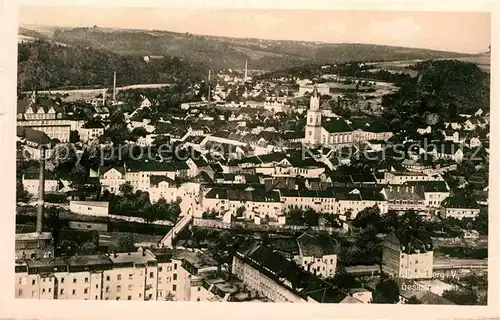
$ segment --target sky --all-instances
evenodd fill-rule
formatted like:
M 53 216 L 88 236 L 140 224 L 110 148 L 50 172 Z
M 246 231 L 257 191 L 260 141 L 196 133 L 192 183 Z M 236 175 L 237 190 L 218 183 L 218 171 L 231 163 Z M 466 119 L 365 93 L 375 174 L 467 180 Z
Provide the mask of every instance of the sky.
M 47 6 L 42 7 L 24 6 L 19 9 L 19 22 L 22 26 L 28 24 L 73 27 L 92 26 L 137 29 L 153 29 L 209 35 L 284 40 L 318 41 L 332 43 L 363 43 L 401 46 L 467 53 L 478 53 L 487 51 L 490 43 L 490 13 L 482 12 L 400 11 L 368 11 L 294 10 L 216 9 L 154 8 Z

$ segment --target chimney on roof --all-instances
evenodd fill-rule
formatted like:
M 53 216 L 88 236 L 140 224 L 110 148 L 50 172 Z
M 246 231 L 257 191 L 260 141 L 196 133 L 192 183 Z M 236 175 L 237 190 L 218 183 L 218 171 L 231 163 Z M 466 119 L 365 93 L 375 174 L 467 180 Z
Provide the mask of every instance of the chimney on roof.
M 45 175 L 44 177 L 45 169 L 45 148 L 46 147 L 42 146 L 40 152 L 40 163 L 39 186 L 39 190 L 38 205 L 36 225 L 36 232 L 38 233 L 42 233 L 43 229 L 44 204 L 44 198 L 45 184 L 44 186 L 45 180 Z

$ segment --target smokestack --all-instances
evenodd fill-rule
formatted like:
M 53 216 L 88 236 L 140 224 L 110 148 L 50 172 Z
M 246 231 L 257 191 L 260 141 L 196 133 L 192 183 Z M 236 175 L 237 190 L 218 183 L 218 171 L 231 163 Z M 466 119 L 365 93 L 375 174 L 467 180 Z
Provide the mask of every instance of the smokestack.
M 38 233 L 42 233 L 43 229 L 44 204 L 44 193 L 45 187 L 44 189 L 45 177 L 44 175 L 45 171 L 45 148 L 46 147 L 42 146 L 40 152 L 40 165 L 39 184 L 39 188 L 38 207 L 36 225 L 36 232 Z
M 247 59 L 245 62 L 245 70 L 244 81 L 248 80 L 247 79 L 247 74 L 248 76 L 247 70 L 248 64 L 247 63 Z
M 103 102 L 103 107 L 105 106 L 106 102 L 106 88 L 103 89 L 103 93 L 102 96 L 103 94 L 103 99 L 102 104 Z
M 114 73 L 113 88 L 113 101 L 116 101 L 116 70 Z
M 211 71 L 209 68 L 208 75 L 208 107 L 210 107 L 211 91 L 210 81 L 211 79 Z

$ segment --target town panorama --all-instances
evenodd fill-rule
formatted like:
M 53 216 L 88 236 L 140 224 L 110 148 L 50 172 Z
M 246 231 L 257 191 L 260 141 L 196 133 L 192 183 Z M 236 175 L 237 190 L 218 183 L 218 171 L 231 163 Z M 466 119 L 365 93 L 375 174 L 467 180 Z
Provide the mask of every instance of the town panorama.
M 51 299 L 173 301 L 487 305 L 489 118 L 489 49 L 473 54 L 382 46 L 228 38 L 159 31 L 114 29 L 86 26 L 77 28 L 19 27 L 18 51 L 17 156 L 15 267 L 15 297 L 22 299 Z

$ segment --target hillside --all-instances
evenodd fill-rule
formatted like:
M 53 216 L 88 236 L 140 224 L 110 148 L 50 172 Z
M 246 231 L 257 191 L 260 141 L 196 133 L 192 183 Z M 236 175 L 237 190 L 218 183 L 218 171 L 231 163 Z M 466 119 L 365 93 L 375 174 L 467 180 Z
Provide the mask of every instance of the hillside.
M 114 71 L 119 72 L 120 85 L 143 83 L 170 83 L 200 79 L 206 75 L 207 70 L 202 64 L 188 62 L 176 57 L 166 57 L 159 59 L 155 59 L 147 63 L 139 56 L 126 56 L 102 50 L 77 46 L 63 46 L 39 40 L 37 41 L 18 44 L 18 87 L 21 91 L 34 89 L 41 90 L 78 86 L 98 86 L 102 85 L 111 86 Z
M 250 39 L 195 35 L 187 33 L 179 33 L 164 31 L 158 31 L 90 28 L 56 29 L 53 34 L 53 39 L 58 42 L 107 50 L 123 55 L 175 56 L 180 57 L 188 61 L 195 61 L 210 65 L 212 69 L 242 69 L 247 59 L 251 69 L 267 70 L 274 70 L 311 63 L 323 63 L 355 61 L 383 61 L 444 58 L 464 56 L 464 54 L 429 50 L 366 44 L 332 44 L 315 42 Z

